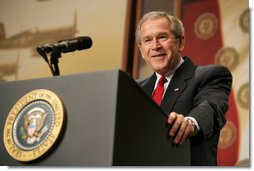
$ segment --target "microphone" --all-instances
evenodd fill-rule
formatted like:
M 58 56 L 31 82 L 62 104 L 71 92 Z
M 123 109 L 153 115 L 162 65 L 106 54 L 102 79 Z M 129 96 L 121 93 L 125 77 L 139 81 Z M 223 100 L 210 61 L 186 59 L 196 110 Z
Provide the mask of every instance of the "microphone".
M 46 44 L 37 47 L 37 51 L 39 54 L 52 52 L 53 51 L 58 51 L 64 53 L 72 52 L 76 50 L 81 50 L 90 48 L 92 45 L 92 40 L 90 37 L 86 36 L 80 36 L 82 37 L 78 37 L 71 39 L 67 40 L 63 40 L 56 42 L 58 43 L 50 44 Z

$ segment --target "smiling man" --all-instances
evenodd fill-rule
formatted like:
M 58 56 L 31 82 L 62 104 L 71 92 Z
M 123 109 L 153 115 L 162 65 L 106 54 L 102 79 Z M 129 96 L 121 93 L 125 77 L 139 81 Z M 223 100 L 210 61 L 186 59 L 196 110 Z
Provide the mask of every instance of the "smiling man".
M 136 40 L 143 58 L 150 67 L 154 70 L 154 74 L 144 79 L 136 80 L 142 87 L 168 115 L 168 124 L 172 126 L 168 134 L 172 137 L 175 144 L 182 144 L 188 138 L 190 139 L 191 153 L 191 165 L 206 166 L 217 165 L 217 149 L 221 128 L 225 125 L 226 121 L 225 114 L 228 109 L 228 97 L 231 90 L 232 80 L 232 76 L 228 69 L 222 66 L 216 65 L 201 66 L 193 64 L 189 57 L 183 57 L 181 54 L 185 45 L 184 28 L 182 23 L 179 19 L 164 12 L 158 11 L 155 11 L 145 14 L 138 24 L 136 32 Z

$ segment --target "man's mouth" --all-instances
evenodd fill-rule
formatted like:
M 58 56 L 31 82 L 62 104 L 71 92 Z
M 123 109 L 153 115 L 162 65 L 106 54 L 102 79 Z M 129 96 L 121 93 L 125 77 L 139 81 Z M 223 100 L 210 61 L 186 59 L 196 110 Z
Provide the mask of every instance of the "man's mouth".
M 167 54 L 155 54 L 157 55 L 152 55 L 152 58 L 161 57 L 163 57 Z

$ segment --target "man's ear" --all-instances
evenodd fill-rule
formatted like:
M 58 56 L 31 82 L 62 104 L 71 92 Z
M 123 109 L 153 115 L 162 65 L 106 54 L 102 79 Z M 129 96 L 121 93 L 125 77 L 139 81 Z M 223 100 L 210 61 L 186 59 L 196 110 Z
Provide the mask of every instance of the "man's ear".
M 179 39 L 179 50 L 181 53 L 184 49 L 185 43 L 185 36 L 181 36 Z
M 141 56 L 144 60 L 142 49 L 141 44 L 138 44 L 139 50 L 141 54 Z

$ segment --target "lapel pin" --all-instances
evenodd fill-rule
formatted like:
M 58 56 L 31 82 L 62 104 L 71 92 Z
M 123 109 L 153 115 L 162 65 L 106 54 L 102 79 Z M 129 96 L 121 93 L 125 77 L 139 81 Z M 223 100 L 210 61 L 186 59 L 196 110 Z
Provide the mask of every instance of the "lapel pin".
M 179 88 L 175 88 L 174 90 L 175 92 L 179 90 Z

